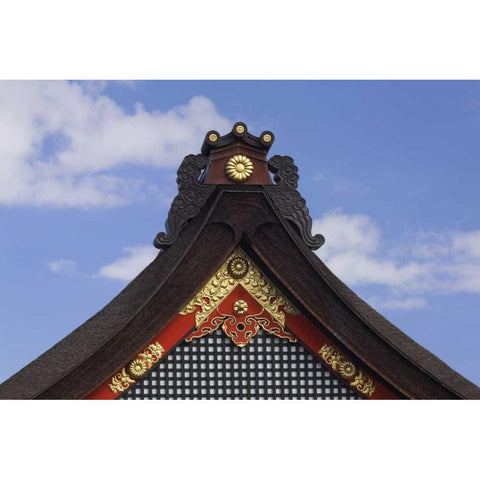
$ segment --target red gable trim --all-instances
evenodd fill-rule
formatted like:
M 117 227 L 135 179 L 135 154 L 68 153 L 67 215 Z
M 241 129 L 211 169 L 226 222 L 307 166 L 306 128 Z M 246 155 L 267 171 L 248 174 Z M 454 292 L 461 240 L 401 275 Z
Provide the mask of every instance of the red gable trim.
M 150 362 L 150 369 L 182 341 L 212 333 L 220 324 L 229 319 L 235 323 L 256 322 L 253 337 L 260 326 L 269 333 L 275 332 L 270 326 L 281 327 L 244 288 L 238 285 L 209 316 L 205 324 L 212 324 L 215 328 L 195 329 L 195 312 L 185 315 L 178 315 L 126 366 L 106 381 L 96 390 L 86 398 L 91 399 L 115 399 L 135 383 L 128 367 L 137 359 L 141 365 L 145 365 L 145 359 Z M 292 338 L 288 331 L 292 332 L 297 339 L 328 369 L 344 383 L 348 383 L 352 389 L 357 391 L 368 399 L 396 399 L 401 398 L 377 378 L 369 373 L 346 353 L 342 347 L 332 341 L 309 319 L 303 315 L 284 312 L 286 320 L 285 329 L 281 328 L 275 334 L 284 338 Z M 224 311 L 233 313 L 233 307 L 238 300 L 246 300 L 249 306 L 249 312 L 244 314 L 225 315 Z M 223 330 L 229 333 L 232 324 Z M 162 351 L 156 358 L 154 352 L 159 352 L 160 346 Z

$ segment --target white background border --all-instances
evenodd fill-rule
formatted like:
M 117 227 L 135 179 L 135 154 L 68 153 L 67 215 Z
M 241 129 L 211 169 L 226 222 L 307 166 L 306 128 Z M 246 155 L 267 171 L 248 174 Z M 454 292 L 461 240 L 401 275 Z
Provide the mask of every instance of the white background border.
M 433 79 L 476 79 L 480 78 L 478 12 L 477 2 L 413 1 L 267 2 L 176 1 L 172 2 L 146 1 L 18 1 L 2 5 L 0 19 L 0 79 Z M 479 430 L 478 402 L 420 402 L 210 401 L 174 402 L 4 402 L 0 402 L 2 478 L 96 479 L 101 478 L 243 478 L 391 478 L 473 478 L 478 471 L 476 434 Z

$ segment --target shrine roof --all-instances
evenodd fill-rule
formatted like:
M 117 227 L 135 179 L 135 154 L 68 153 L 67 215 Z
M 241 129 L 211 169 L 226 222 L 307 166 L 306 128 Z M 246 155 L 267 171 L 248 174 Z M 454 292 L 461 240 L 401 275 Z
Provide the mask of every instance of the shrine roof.
M 329 269 L 312 250 L 320 248 L 324 242 L 323 236 L 311 232 L 312 222 L 305 201 L 297 190 L 298 170 L 291 157 L 277 155 L 267 160 L 266 156 L 275 136 L 268 130 L 257 137 L 248 133 L 246 125 L 239 122 L 228 135 L 220 136 L 216 131 L 208 131 L 199 155 L 188 155 L 179 167 L 177 180 L 179 191 L 172 204 L 166 223 L 166 231 L 157 235 L 153 244 L 161 250 L 157 257 L 118 295 L 98 313 L 0 386 L 0 398 L 85 398 L 132 358 L 173 319 L 220 267 L 236 248 L 241 247 L 298 310 L 311 319 L 322 333 L 341 345 L 355 361 L 403 398 L 480 398 L 480 389 L 401 331 L 361 299 L 338 278 Z

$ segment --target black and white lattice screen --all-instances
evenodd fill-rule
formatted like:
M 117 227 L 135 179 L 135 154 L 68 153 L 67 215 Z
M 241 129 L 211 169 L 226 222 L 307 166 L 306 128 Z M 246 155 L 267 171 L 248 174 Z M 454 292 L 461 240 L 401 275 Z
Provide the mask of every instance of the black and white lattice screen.
M 269 334 L 260 329 L 257 335 L 243 348 L 238 347 L 219 329 L 212 334 L 180 344 L 155 366 L 144 378 L 139 380 L 121 395 L 119 399 L 357 399 L 361 398 L 358 394 L 331 374 L 327 369 L 298 343 L 293 343 Z

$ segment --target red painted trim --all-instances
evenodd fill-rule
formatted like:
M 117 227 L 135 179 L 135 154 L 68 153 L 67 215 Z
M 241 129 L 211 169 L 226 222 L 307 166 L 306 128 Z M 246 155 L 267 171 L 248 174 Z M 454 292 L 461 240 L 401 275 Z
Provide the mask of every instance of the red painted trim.
M 195 327 L 195 312 L 188 315 L 178 315 L 162 329 L 160 333 L 145 346 L 146 347 L 150 344 L 157 342 L 164 348 L 162 359 L 179 343 L 183 340 L 188 333 Z M 111 377 L 97 389 L 88 396 L 87 399 L 96 399 L 101 400 L 114 399 L 121 395 L 121 392 L 115 394 L 110 390 L 109 385 L 111 381 Z
M 346 360 L 350 361 L 360 368 L 375 381 L 375 391 L 372 396 L 366 396 L 366 398 L 373 399 L 399 399 L 400 397 L 380 381 L 377 376 L 373 375 L 367 370 L 357 361 L 352 359 L 341 346 L 335 343 L 328 337 L 310 320 L 302 315 L 293 315 L 286 313 L 286 324 L 288 328 L 310 351 L 321 363 L 343 382 L 348 384 L 348 381 L 345 380 L 326 363 L 318 352 L 326 344 L 332 346 L 341 353 Z

